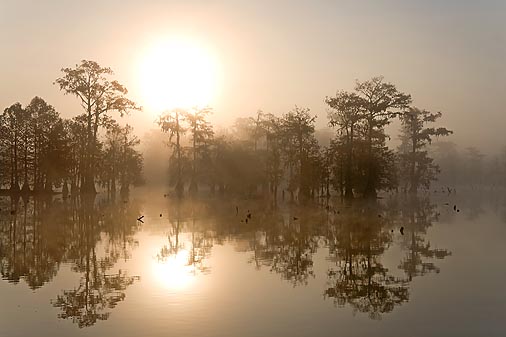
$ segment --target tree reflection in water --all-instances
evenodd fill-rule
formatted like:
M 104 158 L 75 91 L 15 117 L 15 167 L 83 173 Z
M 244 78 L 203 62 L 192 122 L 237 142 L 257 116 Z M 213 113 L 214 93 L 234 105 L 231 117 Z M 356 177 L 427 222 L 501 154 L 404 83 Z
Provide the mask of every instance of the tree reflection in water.
M 388 226 L 390 220 L 381 214 L 384 214 L 379 204 L 366 204 L 344 210 L 340 215 L 333 218 L 329 226 L 328 237 L 330 255 L 329 259 L 335 263 L 335 267 L 328 270 L 328 287 L 324 292 L 324 297 L 333 298 L 337 306 L 350 305 L 356 311 L 367 313 L 371 319 L 379 319 L 383 313 L 391 312 L 395 306 L 401 304 L 409 299 L 407 280 L 391 275 L 388 269 L 384 267 L 381 261 L 381 257 L 392 242 L 392 238 Z
M 178 202 L 170 215 L 171 228 L 167 245 L 161 248 L 158 258 L 167 258 L 177 253 L 183 246 L 179 238 L 182 232 L 191 233 L 191 239 L 187 242 L 197 254 L 199 265 L 209 254 L 213 244 L 220 244 L 227 240 L 234 242 L 237 250 L 253 252 L 249 261 L 258 269 L 267 268 L 295 286 L 306 285 L 315 276 L 313 258 L 319 248 L 329 248 L 328 260 L 334 265 L 327 272 L 327 285 L 324 291 L 324 298 L 333 299 L 337 306 L 351 306 L 355 312 L 363 312 L 373 319 L 380 319 L 382 314 L 388 313 L 409 300 L 409 284 L 413 277 L 438 270 L 431 258 L 441 259 L 451 254 L 448 250 L 432 248 L 424 237 L 427 229 L 437 218 L 436 208 L 426 199 L 411 198 L 401 202 L 392 200 L 387 203 L 356 202 L 351 205 L 337 205 L 341 211 L 308 206 L 287 206 L 283 208 L 270 208 L 269 204 L 243 205 L 239 209 L 257 206 L 250 211 L 255 215 L 247 223 L 241 214 L 235 215 L 235 205 L 226 202 L 210 201 L 203 202 L 193 201 Z M 402 236 L 401 248 L 408 253 L 399 265 L 406 276 L 397 276 L 382 264 L 382 257 L 392 244 L 400 226 L 406 227 L 406 235 Z
M 397 306 L 409 300 L 409 284 L 414 276 L 424 275 L 432 271 L 439 272 L 439 268 L 429 259 L 433 258 L 442 259 L 452 254 L 444 249 L 433 249 L 424 237 L 432 222 L 437 220 L 438 214 L 435 206 L 426 198 L 419 199 L 413 196 L 406 199 L 394 199 L 384 205 L 378 203 L 355 206 L 346 210 L 339 216 L 334 218 L 329 227 L 329 242 L 330 258 L 337 266 L 328 271 L 329 288 L 325 290 L 324 295 L 334 299 L 338 306 L 350 305 L 356 311 L 367 313 L 371 319 L 380 319 L 382 314 L 390 312 Z M 392 242 L 393 236 L 401 226 L 406 227 L 401 248 L 407 252 L 399 266 L 405 273 L 405 278 L 392 275 L 381 263 L 381 257 Z
M 191 267 L 189 271 L 195 275 L 198 273 L 207 273 L 211 271 L 205 264 L 205 260 L 209 255 L 214 242 L 215 236 L 213 232 L 207 229 L 210 225 L 208 221 L 208 208 L 206 204 L 198 203 L 191 200 L 184 201 L 180 200 L 174 200 L 170 205 L 168 219 L 169 217 L 170 228 L 167 237 L 168 243 L 161 248 L 157 256 L 158 261 L 162 263 L 173 257 L 177 257 L 181 251 L 185 250 L 185 267 Z M 182 233 L 189 234 L 181 240 Z
M 133 238 L 137 230 L 136 218 L 139 212 L 137 204 L 131 203 L 116 203 L 106 200 L 95 200 L 95 198 L 76 198 L 63 200 L 47 197 L 45 198 L 15 199 L 10 200 L 11 215 L 7 218 L 3 216 L 0 225 L 0 262 L 2 278 L 14 283 L 24 280 L 31 289 L 37 289 L 53 279 L 62 263 L 71 264 L 71 270 L 82 275 L 78 286 L 71 290 L 65 290 L 52 301 L 52 305 L 61 309 L 60 318 L 69 318 L 80 327 L 90 326 L 109 317 L 111 309 L 124 299 L 126 288 L 140 277 L 130 276 L 124 271 L 111 271 L 119 259 L 129 259 L 132 249 L 138 244 Z
M 314 259 L 319 249 L 329 250 L 326 261 L 329 263 L 323 295 L 340 307 L 349 306 L 356 312 L 366 313 L 371 319 L 377 319 L 409 300 L 410 283 L 414 277 L 440 271 L 435 262 L 452 254 L 446 250 L 433 248 L 426 238 L 427 229 L 439 218 L 435 207 L 427 199 L 407 198 L 371 203 L 336 204 L 330 208 L 284 204 L 277 208 L 268 202 L 209 200 L 173 200 L 169 201 L 167 243 L 160 247 L 154 262 L 161 267 L 170 279 L 191 277 L 211 272 L 206 261 L 214 244 L 232 243 L 237 251 L 251 252 L 249 262 L 257 269 L 267 269 L 295 286 L 306 286 L 315 276 Z M 16 209 L 15 214 L 2 213 L 0 225 L 0 270 L 3 278 L 15 284 L 22 279 L 34 290 L 53 279 L 62 263 L 70 263 L 72 271 L 82 275 L 76 288 L 62 291 L 51 303 L 60 310 L 59 318 L 71 319 L 80 327 L 90 326 L 109 317 L 113 308 L 124 299 L 126 289 L 140 278 L 113 268 L 119 260 L 128 260 L 138 243 L 135 239 L 138 224 L 135 220 L 140 213 L 138 204 L 130 202 L 86 199 L 53 200 L 41 199 L 3 201 L 2 209 Z M 399 270 L 389 270 L 382 260 L 385 253 L 395 242 L 399 242 L 404 255 L 398 265 Z M 400 226 L 406 227 L 403 237 L 397 230 Z
M 70 319 L 81 328 L 94 325 L 98 320 L 105 320 L 109 318 L 110 314 L 109 310 L 114 308 L 118 303 L 124 300 L 126 296 L 124 292 L 129 285 L 140 278 L 137 276 L 129 276 L 120 270 L 115 274 L 106 274 L 105 269 L 97 268 L 94 262 L 93 271 L 89 270 L 85 271 L 85 276 L 81 278 L 79 288 L 71 290 L 64 290 L 52 303 L 54 307 L 60 308 L 62 312 L 57 317 L 64 319 Z
M 252 238 L 250 246 L 254 252 L 254 261 L 258 269 L 263 265 L 269 266 L 271 271 L 279 274 L 284 279 L 290 282 L 295 286 L 308 284 L 309 279 L 314 278 L 313 257 L 320 245 L 321 237 L 320 233 L 323 222 L 321 209 L 308 207 L 295 208 L 282 211 L 275 209 L 268 211 L 263 219 L 259 222 Z
M 427 198 L 421 199 L 411 197 L 404 201 L 399 208 L 400 210 L 400 221 L 406 229 L 405 239 L 402 245 L 406 253 L 405 257 L 401 262 L 399 266 L 405 273 L 409 281 L 418 276 L 422 276 L 428 273 L 433 272 L 439 273 L 440 269 L 430 259 L 443 259 L 452 253 L 445 249 L 432 248 L 430 242 L 426 242 L 425 236 L 429 227 L 431 227 L 433 222 L 438 220 L 438 215 L 435 205 L 431 204 Z
M 65 233 L 60 230 L 57 220 L 58 212 L 50 206 L 51 202 L 43 199 L 30 200 L 23 198 L 2 198 L 0 224 L 0 271 L 2 278 L 12 283 L 18 283 L 22 278 L 33 291 L 51 280 L 56 275 L 65 253 L 63 247 L 65 239 Z M 43 218 L 38 215 L 45 214 Z

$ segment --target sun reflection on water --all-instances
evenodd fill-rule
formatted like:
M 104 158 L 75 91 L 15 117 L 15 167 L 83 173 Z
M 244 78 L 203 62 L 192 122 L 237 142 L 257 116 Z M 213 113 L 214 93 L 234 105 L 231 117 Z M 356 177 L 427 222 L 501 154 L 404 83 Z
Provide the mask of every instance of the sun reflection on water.
M 183 249 L 163 259 L 154 259 L 152 263 L 152 269 L 156 280 L 163 286 L 172 290 L 181 290 L 190 286 L 194 280 L 194 276 L 191 265 L 188 265 L 190 254 L 188 251 Z

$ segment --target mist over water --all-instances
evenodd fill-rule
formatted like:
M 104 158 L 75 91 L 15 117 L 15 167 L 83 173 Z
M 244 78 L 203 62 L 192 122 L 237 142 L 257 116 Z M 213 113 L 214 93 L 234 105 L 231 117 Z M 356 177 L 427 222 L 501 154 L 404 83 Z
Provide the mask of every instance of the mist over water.
M 220 0 L 212 1 L 46 1 L 4 0 L 0 2 L 0 42 L 4 48 L 0 64 L 0 337 L 66 336 L 503 336 L 506 316 L 505 270 L 506 222 L 506 146 L 504 117 L 506 77 L 506 1 L 320 1 L 316 2 Z
M 253 336 L 272 333 L 289 336 L 315 334 L 332 337 L 337 331 L 351 335 L 373 334 L 400 336 L 416 331 L 453 336 L 484 333 L 493 336 L 501 335 L 505 309 L 502 284 L 506 275 L 501 268 L 489 268 L 505 264 L 504 254 L 506 210 L 502 194 L 487 193 L 485 199 L 469 194 L 409 198 L 386 196 L 378 202 L 347 204 L 339 201 L 303 206 L 283 202 L 275 208 L 261 200 L 235 199 L 216 200 L 204 198 L 180 201 L 164 197 L 163 190 L 142 189 L 133 191 L 128 199 L 109 200 L 99 195 L 95 200 L 51 198 L 1 199 L 0 243 L 2 315 L 1 336 L 51 335 L 55 336 L 108 334 L 112 332 L 131 337 L 144 333 L 149 326 L 151 336 L 161 336 L 170 331 L 176 335 L 229 336 Z M 30 320 L 31 324 L 19 325 L 20 317 Z M 15 214 L 8 213 L 9 206 L 17 209 Z

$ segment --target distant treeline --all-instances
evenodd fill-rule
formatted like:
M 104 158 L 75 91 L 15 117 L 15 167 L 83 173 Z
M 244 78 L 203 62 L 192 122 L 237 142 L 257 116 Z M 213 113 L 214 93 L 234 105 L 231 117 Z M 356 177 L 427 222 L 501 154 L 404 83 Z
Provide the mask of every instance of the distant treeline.
M 420 189 L 428 189 L 431 182 L 436 179 L 439 168 L 428 154 L 428 146 L 433 138 L 449 135 L 453 132 L 445 128 L 431 126 L 443 115 L 439 112 L 434 113 L 411 106 L 411 95 L 400 92 L 393 84 L 384 81 L 383 77 L 376 77 L 364 82 L 357 81 L 354 92 L 338 91 L 334 96 L 325 98 L 328 109 L 328 124 L 336 131 L 329 146 L 321 146 L 315 135 L 315 115 L 310 114 L 310 109 L 297 107 L 279 117 L 259 110 L 254 117 L 237 119 L 231 131 L 215 134 L 207 118 L 211 109 L 174 109 L 163 114 L 158 121 L 161 129 L 167 133 L 172 152 L 169 168 L 169 179 L 178 196 L 182 196 L 186 185 L 190 194 L 197 192 L 199 186 L 207 185 L 212 193 L 228 194 L 267 195 L 275 199 L 282 197 L 305 200 L 319 196 L 329 196 L 334 191 L 347 198 L 360 197 L 375 197 L 380 190 L 399 189 L 415 193 Z M 396 151 L 387 147 L 385 128 L 395 117 L 401 120 L 401 144 Z
M 429 151 L 441 169 L 441 173 L 439 175 L 438 184 L 444 186 L 458 186 L 464 188 L 477 188 L 481 187 L 502 188 L 506 187 L 506 146 L 499 152 L 486 155 L 475 147 L 470 147 L 462 148 L 450 141 L 436 141 L 431 146 Z
M 55 81 L 63 92 L 78 97 L 85 112 L 71 119 L 62 119 L 56 109 L 39 97 L 34 97 L 26 107 L 17 102 L 6 109 L 0 116 L 0 182 L 3 189 L 13 194 L 22 193 L 51 193 L 54 187 L 61 187 L 64 194 L 84 192 L 95 192 L 96 182 L 105 187 L 114 194 L 118 185 L 125 193 L 131 185 L 141 182 L 142 156 L 135 148 L 139 141 L 128 124 L 123 128 L 110 116 L 110 112 L 117 111 L 122 115 L 130 110 L 138 108 L 134 103 L 126 98 L 127 90 L 120 84 L 107 78 L 113 72 L 108 68 L 103 68 L 93 61 L 82 61 L 75 69 L 69 68 L 62 69 L 64 76 Z M 105 130 L 105 134 L 99 134 L 100 129 Z

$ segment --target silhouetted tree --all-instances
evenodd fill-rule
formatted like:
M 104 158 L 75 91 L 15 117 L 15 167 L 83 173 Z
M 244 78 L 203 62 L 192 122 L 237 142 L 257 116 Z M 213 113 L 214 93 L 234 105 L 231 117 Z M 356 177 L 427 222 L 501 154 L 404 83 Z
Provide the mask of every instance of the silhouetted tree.
M 277 117 L 271 114 L 267 114 L 264 123 L 264 128 L 266 136 L 266 177 L 269 181 L 270 191 L 275 201 L 277 198 L 279 185 L 280 185 L 283 173 L 282 157 L 283 151 L 282 147 L 283 145 L 283 129 L 282 121 Z
M 68 168 L 66 154 L 68 150 L 68 145 L 66 137 L 67 133 L 64 126 L 64 123 L 54 108 L 39 97 L 34 97 L 26 108 L 30 118 L 29 128 L 32 139 L 33 176 L 32 181 L 34 191 L 38 192 L 43 190 L 52 191 L 52 185 L 55 181 L 64 179 Z
M 1 119 L 1 124 L 3 125 L 2 132 L 3 171 L 9 172 L 9 188 L 12 193 L 16 193 L 19 192 L 21 179 L 20 175 L 22 171 L 21 161 L 23 150 L 23 134 L 26 130 L 23 129 L 26 113 L 21 104 L 19 103 L 15 103 L 4 110 Z
M 70 182 L 70 192 L 73 196 L 77 195 L 80 189 L 80 181 L 82 181 L 81 177 L 84 170 L 87 147 L 86 142 L 87 137 L 85 117 L 84 115 L 80 115 L 70 120 L 67 120 L 63 123 L 66 129 L 68 146 L 67 159 L 67 163 L 69 167 L 67 178 Z
M 404 182 L 406 191 L 409 185 L 409 193 L 416 193 L 420 186 L 429 189 L 431 180 L 436 180 L 439 168 L 428 155 L 426 147 L 431 143 L 433 137 L 449 136 L 453 132 L 443 127 L 436 128 L 432 127 L 426 127 L 427 124 L 433 123 L 442 116 L 442 112 L 432 113 L 426 110 L 422 110 L 412 107 L 400 115 L 402 126 L 400 138 L 402 142 L 399 148 L 400 169 Z
M 175 169 L 176 173 L 174 181 L 176 194 L 178 197 L 182 197 L 184 192 L 183 169 L 183 150 L 181 142 L 181 138 L 186 133 L 187 129 L 182 124 L 182 120 L 186 113 L 186 111 L 179 109 L 174 109 L 163 114 L 158 121 L 158 123 L 163 132 L 168 133 L 169 137 L 169 145 L 172 149 L 171 164 L 175 162 Z
M 365 103 L 363 99 L 356 94 L 342 91 L 337 93 L 335 97 L 327 97 L 325 101 L 331 109 L 328 113 L 329 125 L 337 129 L 337 141 L 341 142 L 345 154 L 344 158 L 344 196 L 347 198 L 353 198 L 354 179 L 353 172 L 357 170 L 354 164 L 354 158 L 356 150 L 355 145 L 356 138 L 360 138 L 360 133 L 364 127 L 364 115 Z
M 389 171 L 383 169 L 384 165 L 389 163 L 384 156 L 392 157 L 385 145 L 385 138 L 384 127 L 397 115 L 406 109 L 411 102 L 411 96 L 398 91 L 395 85 L 384 81 L 384 77 L 380 76 L 364 82 L 357 82 L 355 89 L 356 93 L 364 100 L 365 124 L 366 129 L 365 138 L 367 153 L 366 181 L 364 191 L 365 197 L 375 197 L 383 179 L 382 174 Z
M 255 117 L 250 117 L 250 121 L 252 122 L 253 128 L 252 132 L 252 136 L 254 143 L 254 151 L 256 152 L 258 148 L 258 144 L 259 140 L 265 136 L 265 115 L 262 110 L 258 110 Z
M 282 121 L 283 135 L 283 145 L 284 149 L 286 166 L 289 167 L 290 174 L 289 179 L 289 191 L 293 193 L 294 189 L 298 189 L 300 198 L 305 201 L 309 198 L 310 190 L 310 185 L 308 179 L 310 167 L 309 162 L 309 154 L 316 141 L 314 137 L 315 129 L 314 125 L 316 117 L 309 114 L 310 109 L 306 108 L 299 108 L 297 106 L 289 112 L 283 115 Z
M 102 156 L 101 173 L 103 183 L 107 186 L 109 194 L 115 195 L 116 189 L 116 182 L 120 182 L 122 195 L 127 193 L 131 184 L 136 184 L 142 181 L 141 173 L 142 169 L 142 156 L 135 148 L 140 142 L 138 138 L 133 133 L 133 128 L 128 125 L 122 127 L 115 123 L 107 129 L 105 145 Z
M 107 67 L 102 67 L 94 61 L 83 60 L 74 68 L 62 68 L 63 77 L 57 78 L 55 82 L 64 93 L 74 95 L 79 98 L 81 105 L 85 111 L 86 139 L 86 151 L 84 157 L 84 164 L 81 168 L 81 192 L 90 192 L 95 193 L 95 183 L 96 167 L 98 154 L 97 147 L 99 126 L 109 119 L 109 114 L 113 111 L 118 111 L 121 116 L 131 110 L 140 109 L 134 102 L 126 98 L 127 89 L 117 81 L 109 81 L 107 77 L 113 74 L 112 70 Z
M 66 134 L 63 122 L 54 108 L 39 97 L 34 97 L 26 108 L 17 103 L 6 109 L 0 118 L 1 131 L 0 138 L 1 167 L 10 174 L 3 174 L 2 185 L 8 184 L 11 193 L 17 193 L 21 191 L 25 195 L 31 192 L 52 192 L 53 184 L 59 184 L 66 175 L 67 168 L 65 155 L 67 150 Z
M 212 127 L 206 119 L 207 115 L 213 111 L 209 108 L 196 108 L 191 111 L 186 111 L 184 114 L 184 118 L 188 125 L 188 130 L 191 135 L 192 170 L 192 174 L 190 182 L 189 191 L 191 194 L 195 194 L 198 189 L 198 175 L 199 171 L 197 167 L 199 159 L 201 159 L 203 154 L 209 150 L 210 142 L 214 134 Z

